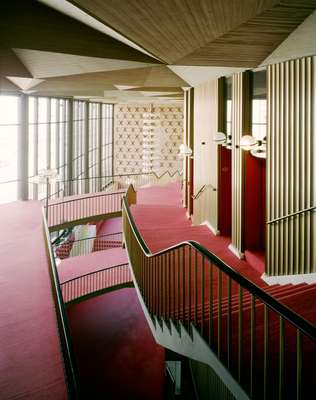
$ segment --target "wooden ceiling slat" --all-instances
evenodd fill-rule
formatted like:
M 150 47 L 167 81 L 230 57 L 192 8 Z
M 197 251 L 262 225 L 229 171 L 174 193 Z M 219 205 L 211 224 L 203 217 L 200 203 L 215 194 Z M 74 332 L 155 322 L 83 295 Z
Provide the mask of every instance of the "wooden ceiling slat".
M 70 17 L 34 0 L 9 0 L 11 1 L 0 1 L 0 38 L 4 45 L 9 48 L 32 49 L 85 56 L 134 61 L 159 64 L 160 62 L 153 58 L 113 38 L 90 27 Z
M 316 0 L 180 0 L 161 0 L 157 1 L 147 0 L 109 0 L 105 1 L 95 0 L 70 0 L 73 4 L 122 34 L 169 64 L 212 66 L 230 66 L 251 67 L 256 66 L 284 40 L 316 7 Z M 247 42 L 252 38 L 257 41 L 256 49 Z M 221 61 L 220 57 L 221 51 L 224 55 Z

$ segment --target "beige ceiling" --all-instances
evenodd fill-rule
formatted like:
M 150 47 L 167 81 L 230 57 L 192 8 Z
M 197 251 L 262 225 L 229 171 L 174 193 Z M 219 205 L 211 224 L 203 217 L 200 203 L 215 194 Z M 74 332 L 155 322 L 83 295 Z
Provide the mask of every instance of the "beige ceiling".
M 109 0 L 105 1 L 93 0 L 70 0 L 88 13 L 133 41 L 169 64 L 186 65 L 245 67 L 255 67 L 274 50 L 314 9 L 316 5 L 315 0 L 241 0 L 161 0 L 157 1 L 149 0 Z
M 32 74 L 36 78 L 44 78 L 97 72 L 139 68 L 149 66 L 155 64 L 142 63 L 142 62 L 119 60 L 104 58 L 80 56 L 76 55 L 42 51 L 23 49 L 14 49 L 15 53 Z
M 272 53 L 275 48 L 307 17 L 312 13 L 316 6 L 316 0 L 235 0 L 36 0 L 11 0 L 0 2 L 0 90 L 21 90 L 42 95 L 96 98 L 106 101 L 160 101 L 182 100 L 185 88 L 238 71 L 257 66 Z

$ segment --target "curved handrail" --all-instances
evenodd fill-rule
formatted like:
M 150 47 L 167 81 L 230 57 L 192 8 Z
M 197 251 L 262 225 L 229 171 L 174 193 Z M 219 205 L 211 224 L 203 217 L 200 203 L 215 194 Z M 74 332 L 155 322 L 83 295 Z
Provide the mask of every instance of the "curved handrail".
M 209 187 L 212 188 L 213 191 L 217 191 L 217 189 L 211 184 L 204 184 L 195 195 L 192 195 L 192 199 L 195 200 L 200 197 L 200 196 L 205 190 L 205 189 Z
M 272 224 L 276 222 L 278 222 L 285 219 L 308 212 L 312 211 L 312 210 L 316 209 L 316 206 L 312 206 L 307 208 L 306 208 L 290 214 L 280 217 L 274 219 L 267 222 L 266 223 L 267 225 Z
M 249 291 L 252 295 L 259 299 L 271 309 L 288 321 L 303 333 L 307 335 L 314 340 L 316 340 L 316 327 L 289 308 L 283 304 L 279 302 L 274 298 L 255 284 L 237 272 L 218 257 L 196 241 L 185 241 L 157 252 L 153 253 L 151 252 L 141 235 L 136 225 L 130 210 L 126 197 L 123 197 L 123 209 L 126 213 L 135 237 L 143 252 L 146 257 L 154 257 L 168 253 L 173 250 L 188 246 L 194 249 L 204 256 L 207 259 L 213 263 L 223 272 L 245 289 Z
M 45 230 L 47 251 L 50 263 L 50 271 L 52 290 L 55 304 L 58 327 L 59 327 L 60 339 L 66 374 L 68 386 L 69 398 L 74 399 L 78 399 L 78 373 L 73 345 L 69 326 L 65 308 L 58 274 L 54 256 L 53 255 L 51 246 L 49 240 L 49 233 L 46 219 L 43 213 L 44 232 Z
M 114 290 L 132 284 L 132 278 L 130 272 L 128 262 L 96 270 L 76 277 L 68 280 L 61 283 L 61 290 L 65 304 L 67 303 L 95 295 L 102 293 L 106 290 Z
M 98 194 L 90 195 L 92 196 L 86 196 L 85 194 L 77 195 L 73 195 L 68 197 L 79 196 L 83 196 L 59 202 L 53 202 L 50 204 L 48 204 L 48 207 L 51 207 L 59 205 L 63 205 L 69 203 L 91 199 L 94 199 L 99 197 L 112 196 L 117 194 L 121 194 L 126 192 L 127 191 L 120 189 L 122 190 L 117 190 L 114 192 L 102 192 Z
M 94 275 L 101 272 L 105 271 L 109 271 L 114 269 L 128 265 L 129 264 L 123 263 L 121 264 L 116 265 L 109 267 L 108 267 L 95 271 L 87 273 L 71 279 L 65 281 L 60 284 L 62 286 L 69 283 L 88 276 Z

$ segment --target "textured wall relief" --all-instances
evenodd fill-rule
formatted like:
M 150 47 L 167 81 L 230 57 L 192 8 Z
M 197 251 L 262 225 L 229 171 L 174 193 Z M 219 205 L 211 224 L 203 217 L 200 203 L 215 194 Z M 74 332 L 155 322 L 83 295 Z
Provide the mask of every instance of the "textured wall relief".
M 148 149 L 146 139 L 146 133 L 144 128 L 146 124 L 146 114 L 151 113 L 155 114 L 155 139 L 153 145 L 160 149 L 152 152 L 155 156 L 155 162 L 153 168 L 159 175 L 166 171 L 174 172 L 182 167 L 182 162 L 177 156 L 180 144 L 183 142 L 183 108 L 181 104 L 116 104 L 114 110 L 114 174 L 120 174 L 139 173 L 148 171 Z

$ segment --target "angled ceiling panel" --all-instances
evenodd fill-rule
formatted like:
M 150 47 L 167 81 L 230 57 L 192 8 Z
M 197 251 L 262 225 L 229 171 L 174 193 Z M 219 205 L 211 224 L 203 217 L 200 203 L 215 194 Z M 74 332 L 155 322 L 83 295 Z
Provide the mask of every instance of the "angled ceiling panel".
M 109 71 L 134 68 L 140 68 L 152 65 L 151 64 L 132 61 L 99 58 L 73 55 L 69 54 L 23 49 L 14 49 L 14 51 L 19 58 L 28 68 L 36 78 L 43 78 L 63 76 L 95 72 Z
M 110 26 L 167 63 L 178 65 L 242 67 L 246 68 L 258 66 L 306 17 L 312 13 L 316 6 L 316 0 L 196 0 L 192 1 L 162 0 L 157 1 L 147 0 L 109 0 L 105 1 L 93 0 L 71 0 L 71 2 L 99 20 Z
M 14 83 L 10 81 L 6 78 L 0 76 L 0 93 L 3 92 L 7 93 L 9 92 L 16 93 L 20 91 L 19 87 L 17 87 Z
M 172 64 L 177 60 L 182 58 L 233 29 L 269 8 L 278 3 L 278 0 L 197 0 L 191 1 L 161 0 L 157 1 L 149 0 L 109 0 L 105 1 L 91 0 L 71 0 L 71 2 L 114 29 L 168 63 Z
M 39 79 L 27 78 L 17 77 L 11 76 L 7 76 L 7 79 L 14 83 L 15 85 L 21 89 L 21 90 L 26 91 L 38 85 L 43 81 Z
M 266 65 L 276 63 L 283 61 L 312 55 L 316 55 L 316 40 L 315 36 L 316 32 L 316 11 L 314 11 L 296 30 L 292 32 L 284 42 L 282 42 L 280 46 L 263 61 L 261 65 Z
M 29 78 L 33 78 L 30 72 L 13 51 L 9 48 L 5 48 L 0 46 L 0 76 L 4 76 L 11 75 L 15 76 Z
M 124 36 L 118 33 L 118 32 L 107 26 L 94 17 L 88 14 L 79 8 L 72 4 L 67 0 L 37 0 L 40 2 L 45 4 L 50 7 L 83 23 L 103 33 L 116 39 L 125 44 L 150 56 L 153 56 L 144 49 L 133 42 L 129 40 Z
M 183 58 L 176 60 L 175 64 L 184 65 L 208 65 L 221 66 L 242 67 L 247 68 L 256 67 L 282 42 L 286 39 L 289 34 L 310 15 L 314 7 L 310 6 L 311 1 L 302 1 L 296 4 L 291 1 L 286 1 L 266 11 L 244 23 L 237 28 L 225 34 L 204 46 L 187 55 Z M 316 5 L 316 1 L 312 2 Z
M 143 53 L 119 41 L 96 30 L 49 7 L 34 0 L 12 0 L 0 2 L 0 34 L 1 40 L 5 47 L 12 48 L 30 49 L 86 56 L 135 61 L 148 63 L 157 63 L 158 61 Z
M 188 86 L 188 84 L 165 66 L 160 66 L 156 67 L 152 67 L 131 69 L 83 74 L 52 78 L 49 78 L 35 88 L 40 92 L 43 91 L 57 91 L 72 90 L 76 91 L 81 90 L 89 90 L 93 91 L 98 90 L 105 90 L 109 88 L 114 88 L 114 86 L 126 86 L 155 87 L 159 86 L 176 87 Z
M 187 82 L 192 86 L 196 86 L 204 82 L 217 79 L 221 77 L 230 75 L 236 72 L 240 72 L 244 70 L 244 68 L 219 67 L 203 66 L 177 66 L 173 65 L 167 67 Z

